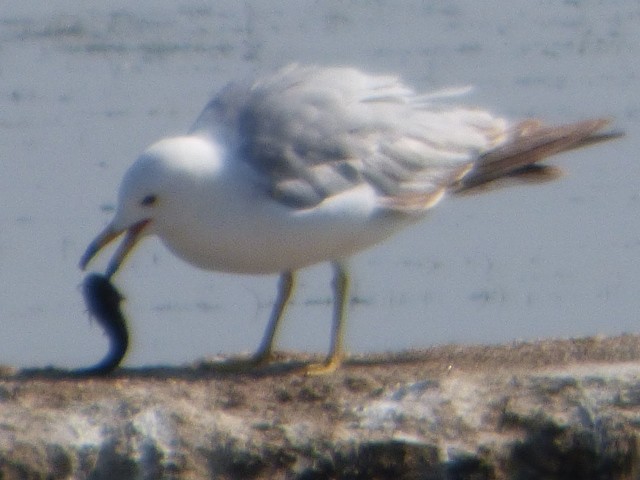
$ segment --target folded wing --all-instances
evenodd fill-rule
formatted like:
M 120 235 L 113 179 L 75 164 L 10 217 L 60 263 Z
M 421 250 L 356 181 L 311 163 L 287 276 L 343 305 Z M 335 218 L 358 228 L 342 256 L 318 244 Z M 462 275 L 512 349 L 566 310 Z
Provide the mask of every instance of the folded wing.
M 505 120 L 486 111 L 457 105 L 454 100 L 464 90 L 451 90 L 418 96 L 395 77 L 368 75 L 352 68 L 327 68 L 290 65 L 268 78 L 251 83 L 230 85 L 209 103 L 192 128 L 192 133 L 223 136 L 225 143 L 233 145 L 232 155 L 251 166 L 255 174 L 256 185 L 276 201 L 296 209 L 312 208 L 328 198 L 364 184 L 374 189 L 381 209 L 410 214 L 420 214 L 435 204 L 447 190 L 462 191 L 518 171 L 546 156 L 596 139 L 596 132 L 606 124 L 600 120 L 552 129 L 531 121 L 511 127 Z

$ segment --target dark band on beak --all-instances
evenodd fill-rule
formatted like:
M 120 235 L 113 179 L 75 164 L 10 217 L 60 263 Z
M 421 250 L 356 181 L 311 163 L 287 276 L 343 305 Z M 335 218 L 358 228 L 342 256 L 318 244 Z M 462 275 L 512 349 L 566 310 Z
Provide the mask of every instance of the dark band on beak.
M 125 238 L 116 251 L 109 263 L 104 276 L 108 279 L 114 275 L 128 254 L 136 244 L 143 230 L 149 222 L 149 220 L 143 220 L 131 226 L 126 232 Z M 89 245 L 80 261 L 80 268 L 84 270 L 88 264 L 98 252 L 121 234 L 123 230 L 118 230 L 108 226 L 105 230 L 98 235 Z
M 129 253 L 133 248 L 139 239 L 142 232 L 149 221 L 145 220 L 134 225 L 128 229 L 123 240 L 115 253 L 111 259 L 105 272 L 106 279 L 110 279 L 114 275 Z
M 109 226 L 102 232 L 90 243 L 82 257 L 81 257 L 79 265 L 82 270 L 85 270 L 88 264 L 99 251 L 119 236 L 123 232 L 115 230 Z

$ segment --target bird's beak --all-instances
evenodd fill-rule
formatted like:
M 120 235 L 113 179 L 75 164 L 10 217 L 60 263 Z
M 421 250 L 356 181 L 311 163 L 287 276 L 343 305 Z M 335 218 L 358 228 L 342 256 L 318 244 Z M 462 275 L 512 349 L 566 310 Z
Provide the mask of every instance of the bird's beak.
M 116 228 L 112 225 L 108 226 L 90 243 L 80 261 L 80 268 L 84 270 L 88 264 L 92 259 L 100 250 L 126 231 L 124 239 L 114 254 L 109 263 L 105 275 L 108 279 L 113 276 L 137 242 L 141 236 L 141 234 L 151 220 L 145 219 L 125 229 L 120 229 Z

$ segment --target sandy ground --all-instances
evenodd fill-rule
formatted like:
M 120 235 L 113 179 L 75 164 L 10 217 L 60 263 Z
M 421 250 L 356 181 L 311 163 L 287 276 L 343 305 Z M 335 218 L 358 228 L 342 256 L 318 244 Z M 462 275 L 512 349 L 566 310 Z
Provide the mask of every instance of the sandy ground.
M 316 377 L 306 377 L 300 372 L 306 363 L 320 359 L 297 353 L 279 353 L 275 361 L 268 366 L 240 372 L 227 367 L 219 359 L 198 361 L 191 365 L 176 367 L 123 368 L 105 377 L 78 379 L 59 369 L 18 370 L 11 367 L 3 367 L 3 383 L 32 393 L 35 401 L 50 402 L 53 391 L 61 402 L 80 397 L 85 401 L 119 394 L 120 389 L 134 387 L 173 386 L 165 393 L 170 397 L 174 391 L 188 391 L 193 384 L 204 384 L 217 393 L 216 400 L 223 407 L 239 407 L 250 401 L 253 411 L 258 408 L 268 411 L 278 405 L 293 399 L 319 401 L 327 403 L 354 400 L 365 394 L 374 396 L 398 385 L 411 383 L 421 379 L 439 380 L 455 375 L 502 376 L 546 371 L 557 372 L 591 364 L 615 364 L 640 360 L 640 335 L 624 335 L 615 337 L 595 337 L 561 340 L 548 340 L 492 346 L 447 345 L 421 350 L 350 357 L 337 373 Z M 290 403 L 291 414 L 299 407 L 304 415 L 307 401 Z M 52 384 L 56 385 L 55 391 L 51 389 Z
M 0 380 L 0 479 L 44 478 L 231 478 L 353 478 L 559 478 L 638 478 L 638 414 L 640 407 L 637 379 L 640 374 L 640 336 L 626 336 L 557 340 L 494 346 L 443 346 L 420 351 L 352 357 L 335 374 L 313 377 L 301 375 L 301 368 L 313 358 L 299 354 L 281 354 L 272 365 L 249 371 L 232 371 L 217 358 L 180 367 L 124 368 L 102 377 L 79 377 L 57 369 L 20 370 L 4 366 Z

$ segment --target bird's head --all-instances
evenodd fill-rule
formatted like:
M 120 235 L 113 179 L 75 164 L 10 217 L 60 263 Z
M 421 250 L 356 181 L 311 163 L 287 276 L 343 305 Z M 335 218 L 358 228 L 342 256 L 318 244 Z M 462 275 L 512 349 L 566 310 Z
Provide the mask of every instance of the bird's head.
M 188 190 L 198 179 L 197 170 L 214 163 L 217 156 L 211 143 L 199 137 L 187 136 L 164 139 L 150 146 L 127 171 L 120 186 L 117 209 L 114 218 L 106 227 L 89 245 L 80 261 L 80 266 L 83 270 L 102 248 L 124 233 L 124 239 L 111 259 L 105 274 L 109 278 L 116 272 L 128 254 L 141 238 L 147 235 L 167 231 L 180 216 L 180 212 L 189 200 Z

